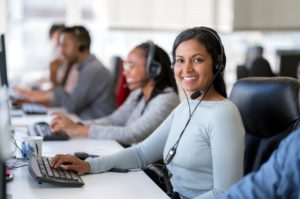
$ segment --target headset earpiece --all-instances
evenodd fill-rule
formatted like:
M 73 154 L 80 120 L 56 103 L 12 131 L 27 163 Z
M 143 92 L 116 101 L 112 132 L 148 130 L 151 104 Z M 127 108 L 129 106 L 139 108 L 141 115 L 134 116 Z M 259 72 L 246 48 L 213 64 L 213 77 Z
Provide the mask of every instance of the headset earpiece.
M 200 27 L 198 28 L 207 32 L 211 35 L 212 35 L 212 37 L 216 39 L 220 47 L 220 53 L 218 59 L 218 61 L 215 67 L 215 72 L 223 72 L 223 71 L 225 68 L 224 63 L 223 65 L 224 59 L 223 61 L 224 54 L 224 50 L 223 45 L 221 40 L 218 35 L 211 30 L 205 27 Z
M 85 50 L 85 46 L 84 45 L 80 45 L 78 48 L 79 52 L 83 52 Z
M 72 29 L 73 33 L 79 44 L 78 49 L 79 52 L 84 52 L 85 50 L 89 50 L 90 44 L 90 37 L 88 32 L 84 27 L 80 26 L 76 26 L 72 27 Z
M 223 72 L 224 68 L 225 68 L 224 65 L 220 62 L 216 64 L 215 71 L 218 72 L 218 71 Z
M 157 61 L 153 61 L 152 60 L 151 65 L 149 68 L 148 75 L 149 73 L 151 77 L 157 77 L 161 72 L 161 67 L 160 63 L 157 62 Z
M 148 41 L 149 48 L 149 52 L 147 58 L 146 71 L 147 69 L 147 76 L 148 78 L 155 77 L 159 76 L 159 75 L 161 72 L 161 64 L 158 62 L 154 60 L 155 50 L 155 45 L 152 41 Z

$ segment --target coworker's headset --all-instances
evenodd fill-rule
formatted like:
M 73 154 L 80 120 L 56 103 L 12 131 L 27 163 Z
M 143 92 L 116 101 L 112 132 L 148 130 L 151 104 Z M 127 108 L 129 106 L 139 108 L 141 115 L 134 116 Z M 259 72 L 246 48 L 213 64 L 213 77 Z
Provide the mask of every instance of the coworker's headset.
M 75 36 L 78 40 L 80 43 L 79 48 L 78 46 L 78 51 L 81 52 L 82 52 L 89 48 L 90 42 L 90 37 L 88 32 L 84 27 L 80 26 L 74 26 L 73 28 L 73 32 Z
M 218 61 L 216 64 L 214 69 L 213 69 L 215 73 L 211 81 L 205 89 L 200 89 L 191 94 L 191 99 L 196 99 L 202 95 L 204 92 L 206 95 L 206 92 L 211 86 L 216 78 L 220 73 L 224 71 L 225 65 L 224 67 L 223 60 L 224 52 L 223 45 L 219 37 L 213 32 L 209 29 L 205 27 L 199 27 L 198 30 L 203 30 L 210 34 L 211 36 L 212 37 L 218 41 L 220 48 L 220 54 L 218 57 Z M 191 119 L 194 112 L 203 99 L 203 97 L 198 103 L 193 111 L 190 115 L 183 129 L 174 145 L 170 148 L 164 161 L 164 164 L 165 166 L 170 163 L 170 162 L 173 158 L 175 156 L 178 145 L 181 138 Z
M 149 78 L 154 77 L 154 78 L 159 76 L 161 72 L 161 67 L 162 67 L 160 63 L 159 62 L 154 60 L 155 52 L 155 48 L 156 48 L 154 43 L 153 42 L 149 40 L 147 43 L 149 46 L 149 50 L 147 58 L 146 68 L 147 74 L 147 78 Z
M 162 67 L 160 63 L 159 62 L 154 60 L 155 52 L 155 45 L 152 41 L 148 41 L 145 43 L 147 43 L 149 47 L 148 52 L 146 66 L 146 77 L 142 79 L 132 82 L 127 83 L 123 86 L 126 87 L 127 87 L 130 85 L 143 83 L 147 82 L 150 78 L 155 78 L 159 76 L 161 72 L 161 67 Z

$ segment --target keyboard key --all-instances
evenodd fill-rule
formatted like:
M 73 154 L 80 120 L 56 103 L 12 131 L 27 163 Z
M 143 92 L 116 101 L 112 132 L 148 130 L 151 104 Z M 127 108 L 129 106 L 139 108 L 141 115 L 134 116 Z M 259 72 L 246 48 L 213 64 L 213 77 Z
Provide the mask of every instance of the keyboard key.
M 69 171 L 65 171 L 65 175 L 67 179 L 72 179 L 72 176 L 71 176 Z
M 60 176 L 57 170 L 55 169 L 53 169 L 53 171 L 54 177 L 59 178 L 60 178 Z

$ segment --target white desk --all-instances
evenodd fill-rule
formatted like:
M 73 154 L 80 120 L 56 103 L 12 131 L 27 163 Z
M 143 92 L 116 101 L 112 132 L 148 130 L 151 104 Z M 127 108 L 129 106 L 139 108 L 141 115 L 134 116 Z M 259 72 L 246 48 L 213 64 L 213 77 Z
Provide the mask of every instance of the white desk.
M 12 126 L 17 127 L 26 127 L 35 123 L 43 121 L 46 122 L 50 123 L 53 117 L 52 114 L 55 112 L 62 112 L 66 113 L 65 109 L 61 108 L 49 108 L 48 110 L 48 114 L 46 115 L 27 115 L 22 112 L 22 110 L 15 110 L 11 111 L 12 119 L 11 117 Z M 72 114 L 68 114 L 74 121 L 78 121 L 79 119 L 76 115 Z
M 15 176 L 13 181 L 7 184 L 7 192 L 12 195 L 12 199 L 57 199 L 61 198 L 66 199 L 102 198 L 109 199 L 118 199 L 122 198 L 135 199 L 170 199 L 143 171 L 124 173 L 111 173 L 113 172 L 105 173 L 83 175 L 82 178 L 85 184 L 83 187 L 77 188 L 71 188 L 61 187 L 46 183 L 40 184 L 37 183 L 30 174 L 27 167 L 22 167 L 12 171 Z M 103 155 L 111 154 L 122 149 L 122 147 L 115 141 L 94 140 L 81 138 L 79 139 L 72 139 L 68 141 L 43 142 L 42 154 L 46 156 L 52 156 L 58 153 L 73 153 L 79 151 L 87 152 L 92 154 Z

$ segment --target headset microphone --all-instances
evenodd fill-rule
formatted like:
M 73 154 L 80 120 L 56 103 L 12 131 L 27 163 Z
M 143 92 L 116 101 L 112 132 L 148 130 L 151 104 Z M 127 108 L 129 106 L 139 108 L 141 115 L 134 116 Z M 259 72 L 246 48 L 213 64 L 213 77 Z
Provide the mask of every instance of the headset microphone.
M 207 87 L 208 88 L 203 89 L 200 89 L 191 94 L 191 99 L 194 99 L 192 100 L 196 99 L 201 96 L 203 92 L 206 92 L 211 86 L 218 75 L 224 70 L 224 67 L 221 63 L 217 71 L 213 77 L 211 81 Z
M 192 93 L 190 97 L 192 98 L 190 99 L 194 99 L 192 100 L 196 99 L 202 95 L 202 89 L 200 90 L 198 90 L 193 93 Z
M 124 88 L 127 88 L 131 85 L 143 83 L 146 83 L 149 79 L 150 78 L 145 78 L 140 80 L 129 82 L 123 85 Z

